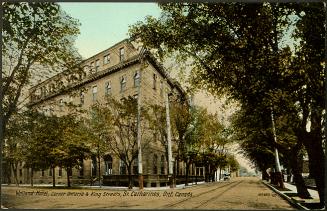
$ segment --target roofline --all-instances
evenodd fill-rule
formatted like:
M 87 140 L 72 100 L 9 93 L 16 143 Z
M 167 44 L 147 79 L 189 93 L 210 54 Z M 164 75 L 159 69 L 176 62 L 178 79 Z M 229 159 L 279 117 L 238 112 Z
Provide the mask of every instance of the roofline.
M 121 44 L 125 42 L 129 43 L 129 39 L 127 38 L 123 40 L 104 50 L 92 56 L 82 60 L 77 66 L 79 66 L 88 60 L 98 56 L 103 53 L 111 49 L 116 47 Z M 66 71 L 69 71 L 66 69 L 62 71 L 49 78 L 48 78 L 45 80 L 31 87 L 29 90 L 32 90 L 37 87 L 44 83 L 53 79 L 56 77 L 60 76 L 62 74 Z

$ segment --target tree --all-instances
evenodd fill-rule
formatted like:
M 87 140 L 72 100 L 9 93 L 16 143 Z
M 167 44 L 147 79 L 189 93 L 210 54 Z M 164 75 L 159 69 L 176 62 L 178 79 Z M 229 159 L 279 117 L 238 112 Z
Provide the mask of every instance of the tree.
M 299 102 L 301 107 L 292 111 L 297 113 L 295 122 L 304 122 L 298 126 L 297 141 L 303 142 L 309 155 L 310 171 L 314 177 L 318 188 L 321 203 L 324 204 L 324 154 L 322 146 L 321 124 L 322 120 L 323 88 L 325 83 L 323 79 L 323 35 L 325 30 L 323 26 L 324 15 L 322 3 L 289 4 L 271 3 L 246 4 L 240 3 L 200 4 L 182 3 L 160 4 L 163 11 L 161 19 L 148 17 L 145 23 L 140 22 L 133 26 L 130 31 L 133 38 L 140 38 L 146 47 L 157 49 L 158 56 L 177 54 L 179 59 L 184 61 L 188 58 L 193 58 L 193 83 L 217 95 L 225 94 L 243 104 L 250 104 L 255 107 L 257 103 L 263 105 L 268 109 L 272 109 L 281 116 L 288 115 L 291 107 L 296 107 Z M 296 27 L 300 45 L 296 57 L 303 65 L 299 66 L 291 62 L 294 54 L 290 51 L 288 46 L 281 45 L 285 29 L 295 23 L 289 18 L 292 13 L 298 20 Z M 305 129 L 309 116 L 311 112 L 312 132 L 307 133 Z M 318 18 L 312 14 L 319 14 Z M 298 115 L 300 109 L 302 116 Z
M 132 176 L 133 170 L 133 162 L 135 162 L 138 156 L 137 135 L 137 102 L 135 98 L 129 97 L 128 98 L 124 98 L 120 101 L 110 98 L 103 104 L 99 104 L 92 112 L 95 119 L 98 125 L 103 125 L 103 127 L 94 128 L 95 134 L 101 134 L 102 138 L 101 139 L 108 148 L 109 152 L 112 153 L 122 161 L 126 167 L 125 169 L 121 169 L 123 174 L 127 170 L 129 185 L 130 190 L 133 186 L 133 180 Z M 141 144 L 142 150 L 146 150 L 149 144 L 149 140 L 146 136 L 145 129 L 148 124 L 149 117 L 146 109 L 143 105 L 141 108 L 141 121 L 140 123 L 142 127 L 142 142 Z
M 179 162 L 183 159 L 187 158 L 186 154 L 191 143 L 187 143 L 187 136 L 191 131 L 192 115 L 190 111 L 190 109 L 187 103 L 185 102 L 174 102 L 171 107 L 171 116 L 172 133 L 177 147 L 176 151 L 176 156 L 175 161 L 177 165 L 175 174 L 173 175 L 178 175 L 179 173 Z
M 153 132 L 158 135 L 159 140 L 162 146 L 164 147 L 165 151 L 166 162 L 168 163 L 168 150 L 167 131 L 166 112 L 165 108 L 159 105 L 150 105 L 151 114 L 150 117 L 150 127 Z
M 269 177 L 266 171 L 269 167 L 274 166 L 274 148 L 278 149 L 281 161 L 284 163 L 283 165 L 291 168 L 294 175 L 295 182 L 299 196 L 303 198 L 309 198 L 310 196 L 303 179 L 300 170 L 301 166 L 298 160 L 300 156 L 301 145 L 296 139 L 294 131 L 292 127 L 292 123 L 287 121 L 289 116 L 280 117 L 275 121 L 277 130 L 278 143 L 275 143 L 272 137 L 272 133 L 271 128 L 265 123 L 270 120 L 269 110 L 261 110 L 258 108 L 254 109 L 251 107 L 248 108 L 243 106 L 239 112 L 235 114 L 233 118 L 234 138 L 240 142 L 240 146 L 243 150 L 245 155 L 250 158 L 263 173 L 265 179 Z M 271 176 L 271 183 L 276 183 L 275 179 Z
M 25 101 L 21 99 L 22 92 L 33 76 L 39 77 L 41 67 L 47 66 L 55 69 L 66 68 L 70 69 L 76 65 L 80 60 L 73 46 L 73 37 L 79 33 L 78 26 L 78 22 L 63 12 L 60 8 L 58 4 L 41 2 L 37 3 L 19 3 L 3 2 L 1 6 L 3 13 L 2 21 L 3 25 L 2 30 L 2 70 L 0 74 L 0 122 L 0 151 L 2 154 L 4 136 L 8 123 L 12 115 L 17 111 L 19 103 Z M 1 157 L 0 165 L 2 165 L 2 155 Z
M 59 165 L 60 151 L 58 150 L 62 144 L 62 132 L 61 122 L 59 118 L 55 116 L 47 116 L 34 110 L 30 110 L 25 112 L 25 121 L 24 132 L 27 137 L 21 140 L 24 157 L 25 167 L 31 168 L 32 177 L 33 177 L 33 171 L 36 170 L 51 168 L 53 177 L 53 187 L 55 187 L 55 167 Z M 32 183 L 33 178 L 30 179 Z
M 72 168 L 80 166 L 80 161 L 85 159 L 89 157 L 90 153 L 90 145 L 89 147 L 90 138 L 83 121 L 78 120 L 77 117 L 71 114 L 69 114 L 58 118 L 60 119 L 62 131 L 61 136 L 61 145 L 57 147 L 59 152 L 58 161 L 59 165 L 65 168 L 67 172 L 67 187 L 71 187 L 70 177 L 72 174 Z
M 90 118 L 87 119 L 87 128 L 89 132 L 90 144 L 91 148 L 95 150 L 91 151 L 92 155 L 96 156 L 98 160 L 98 166 L 99 182 L 101 186 L 101 174 L 100 176 L 101 168 L 100 170 L 101 164 L 101 157 L 103 158 L 104 155 L 110 150 L 108 144 L 107 146 L 106 140 L 110 135 L 113 131 L 114 128 L 113 123 L 113 119 L 111 111 L 108 107 L 99 103 L 95 103 L 91 108 L 89 115 Z
M 17 170 L 18 164 L 22 162 L 24 156 L 22 148 L 21 140 L 24 140 L 26 134 L 24 134 L 24 130 L 22 130 L 22 128 L 24 124 L 24 120 L 22 115 L 16 115 L 9 121 L 8 125 L 8 129 L 6 131 L 6 137 L 5 141 L 6 145 L 4 147 L 4 152 L 3 156 L 6 158 L 6 162 L 9 167 L 7 173 L 6 171 L 6 176 L 9 177 L 11 176 L 11 172 L 13 173 L 15 185 L 18 186 L 19 184 L 17 176 Z M 7 180 L 10 181 L 10 179 Z

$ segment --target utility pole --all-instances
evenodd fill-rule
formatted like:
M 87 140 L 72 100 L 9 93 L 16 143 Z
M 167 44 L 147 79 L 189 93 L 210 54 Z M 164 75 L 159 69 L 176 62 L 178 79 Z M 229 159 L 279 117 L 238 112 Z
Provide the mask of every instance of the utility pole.
M 139 185 L 139 189 L 143 190 L 143 174 L 142 161 L 142 157 L 141 138 L 141 99 L 141 78 L 142 78 L 141 74 L 141 70 L 140 69 L 139 74 L 138 90 L 137 105 L 137 137 L 138 155 L 138 175 Z
M 98 159 L 98 166 L 99 180 L 99 185 L 101 189 L 101 168 L 100 170 L 101 166 L 101 159 L 100 152 L 100 148 L 101 134 L 98 141 L 98 146 L 96 147 L 98 147 L 97 151 Z
M 168 87 L 166 87 L 166 103 L 165 101 L 166 107 L 166 117 L 167 133 L 168 157 L 168 178 L 170 185 L 171 188 L 175 187 L 174 186 L 174 178 L 172 177 L 173 173 L 173 169 L 172 154 L 171 136 L 170 116 L 169 103 L 169 94 Z M 169 84 L 167 83 L 166 83 L 167 85 Z
M 279 155 L 277 147 L 275 147 L 275 163 L 276 167 L 275 178 L 276 181 L 278 185 L 279 183 L 280 188 L 285 188 L 283 181 L 281 170 L 279 158 Z M 275 127 L 273 111 L 273 109 L 271 106 L 271 112 L 272 128 L 273 132 L 274 142 L 277 143 L 277 137 Z

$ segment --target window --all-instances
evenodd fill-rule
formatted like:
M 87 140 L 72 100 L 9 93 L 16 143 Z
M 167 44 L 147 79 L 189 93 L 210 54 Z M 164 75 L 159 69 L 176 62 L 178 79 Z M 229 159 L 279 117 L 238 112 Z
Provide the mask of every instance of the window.
M 97 97 L 97 86 L 93 86 L 92 89 L 92 101 L 95 102 Z
M 126 166 L 124 162 L 122 161 L 124 160 L 120 160 L 120 175 L 125 175 L 126 173 Z
M 112 157 L 110 155 L 106 155 L 104 158 L 105 166 L 105 175 L 111 175 L 112 173 Z
M 138 87 L 140 84 L 140 74 L 138 70 L 134 75 L 134 87 Z
M 79 166 L 79 176 L 82 177 L 84 176 L 84 163 L 83 159 L 80 159 Z
M 95 63 L 95 72 L 99 71 L 100 65 L 100 61 L 98 58 Z
M 165 165 L 164 167 L 165 163 L 165 157 L 163 154 L 161 157 L 161 174 L 165 174 Z
M 59 110 L 62 111 L 63 111 L 64 104 L 63 99 L 60 99 L 59 104 Z
M 97 161 L 96 156 L 92 156 L 91 160 L 92 158 L 91 165 L 91 176 L 96 177 L 97 171 Z
M 138 174 L 138 158 L 136 158 L 133 162 L 133 172 L 134 174 Z
M 58 174 L 59 177 L 63 176 L 62 175 L 62 167 L 59 167 Z
M 86 77 L 87 72 L 88 74 L 89 67 L 88 66 L 84 66 L 83 69 L 79 74 L 79 79 L 81 80 Z
M 90 71 L 89 69 L 90 73 L 91 74 L 92 74 L 94 70 L 95 66 L 95 63 L 93 62 L 91 62 L 90 67 Z
M 157 77 L 157 75 L 155 74 L 153 74 L 153 89 L 156 89 Z
M 157 163 L 158 159 L 156 154 L 154 154 L 153 161 L 153 174 L 157 174 Z
M 126 76 L 122 76 L 120 82 L 120 92 L 123 92 L 125 90 L 126 86 Z
M 80 93 L 80 104 L 83 105 L 85 101 L 84 102 L 85 97 L 84 99 L 84 93 L 82 90 Z
M 67 176 L 72 176 L 72 170 L 73 169 L 69 168 L 67 170 Z
M 104 56 L 103 64 L 107 64 L 110 63 L 110 54 Z
M 160 84 L 160 96 L 163 96 L 163 81 L 161 79 Z
M 120 61 L 122 61 L 126 58 L 123 57 L 125 57 L 125 53 L 124 48 L 121 48 L 119 49 Z
M 111 94 L 111 85 L 110 81 L 109 81 L 105 83 L 105 96 L 107 96 Z

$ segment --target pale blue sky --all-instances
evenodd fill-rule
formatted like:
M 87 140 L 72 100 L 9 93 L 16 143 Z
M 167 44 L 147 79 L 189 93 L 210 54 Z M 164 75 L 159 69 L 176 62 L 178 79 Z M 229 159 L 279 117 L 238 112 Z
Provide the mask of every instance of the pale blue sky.
M 143 21 L 148 14 L 159 18 L 160 12 L 159 7 L 154 3 L 115 3 L 117 2 L 109 3 L 80 3 L 60 3 L 62 9 L 75 18 L 79 20 L 81 24 L 80 29 L 80 34 L 76 41 L 76 47 L 84 59 L 89 57 L 103 50 L 128 37 L 127 35 L 128 31 L 128 26 L 133 24 L 139 21 Z

